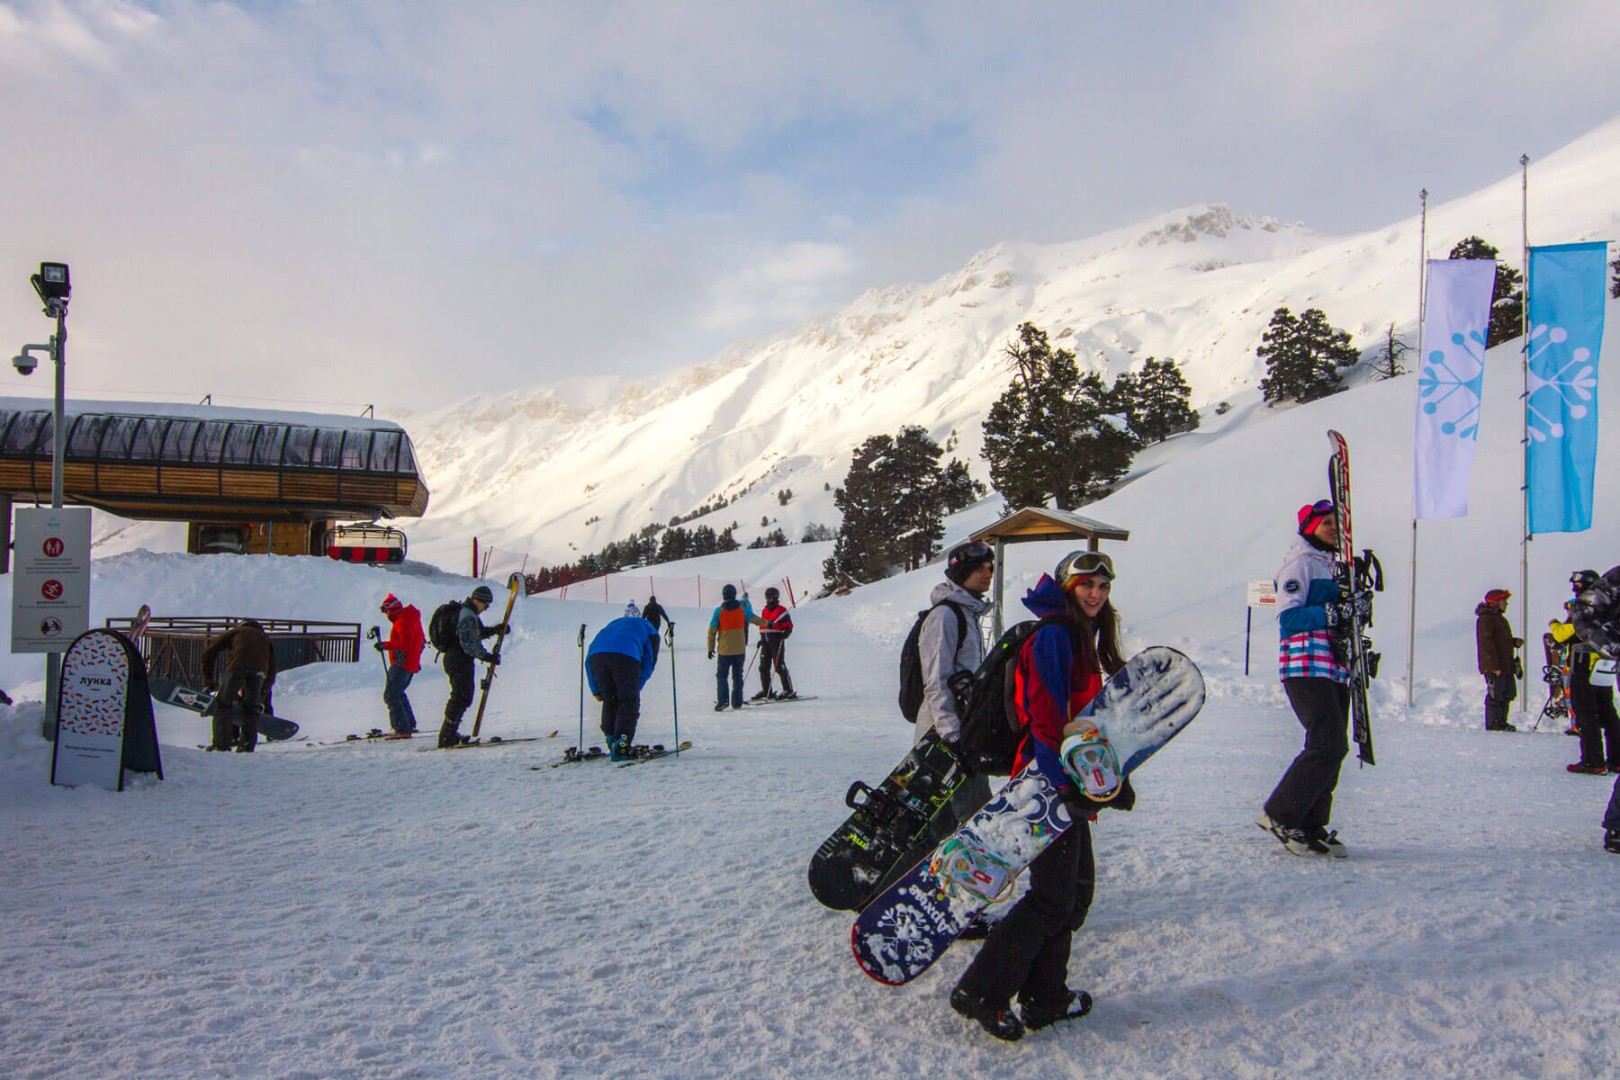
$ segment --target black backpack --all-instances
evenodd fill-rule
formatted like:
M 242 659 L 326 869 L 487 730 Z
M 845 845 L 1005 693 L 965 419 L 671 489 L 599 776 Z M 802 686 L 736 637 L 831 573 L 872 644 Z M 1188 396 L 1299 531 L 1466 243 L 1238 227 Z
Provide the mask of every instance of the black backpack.
M 441 654 L 460 648 L 457 632 L 457 626 L 463 602 L 453 600 L 445 603 L 436 608 L 430 618 L 427 635 L 431 645 Z
M 1014 678 L 1019 654 L 1025 642 L 1051 619 L 1022 621 L 1008 629 L 990 648 L 983 662 L 972 672 L 961 672 L 951 678 L 950 684 L 957 701 L 962 731 L 957 751 L 965 766 L 976 774 L 1009 775 L 1025 732 L 1013 706 Z
M 956 615 L 958 626 L 958 643 L 962 640 L 967 631 L 967 619 L 960 606 L 953 601 L 945 600 L 927 609 L 920 611 L 903 644 L 900 662 L 900 687 L 898 697 L 898 704 L 903 717 L 909 723 L 914 723 L 920 711 L 924 695 L 924 681 L 920 653 L 920 633 L 924 622 L 936 607 L 943 605 L 949 607 Z

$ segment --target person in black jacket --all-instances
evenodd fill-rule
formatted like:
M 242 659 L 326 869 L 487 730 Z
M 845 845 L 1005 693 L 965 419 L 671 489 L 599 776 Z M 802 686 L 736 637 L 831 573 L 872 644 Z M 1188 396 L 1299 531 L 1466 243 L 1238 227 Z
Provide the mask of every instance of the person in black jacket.
M 482 659 L 493 667 L 500 663 L 500 658 L 482 646 L 482 639 L 507 630 L 506 624 L 483 626 L 480 616 L 493 603 L 493 592 L 488 586 L 478 585 L 464 602 L 457 621 L 457 647 L 443 653 L 442 662 L 450 687 L 437 746 L 444 748 L 467 742 L 468 738 L 459 733 L 459 725 L 474 696 L 474 676 L 475 660 Z

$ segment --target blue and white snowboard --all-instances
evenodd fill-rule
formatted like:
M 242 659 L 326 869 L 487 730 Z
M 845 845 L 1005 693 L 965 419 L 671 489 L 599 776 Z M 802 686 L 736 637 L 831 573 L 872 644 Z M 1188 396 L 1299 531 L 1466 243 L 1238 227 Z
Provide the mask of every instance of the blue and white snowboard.
M 902 985 L 932 966 L 979 911 L 1012 892 L 1018 874 L 1073 822 L 1055 784 L 1032 763 L 1014 777 L 979 812 L 861 911 L 852 928 L 851 945 L 857 962 L 870 977 L 890 985 Z M 1116 795 L 1124 780 L 1195 718 L 1205 700 L 1203 677 L 1190 659 L 1175 649 L 1157 646 L 1135 655 L 1104 687 L 1063 745 L 1065 765 L 1094 800 L 1105 801 Z

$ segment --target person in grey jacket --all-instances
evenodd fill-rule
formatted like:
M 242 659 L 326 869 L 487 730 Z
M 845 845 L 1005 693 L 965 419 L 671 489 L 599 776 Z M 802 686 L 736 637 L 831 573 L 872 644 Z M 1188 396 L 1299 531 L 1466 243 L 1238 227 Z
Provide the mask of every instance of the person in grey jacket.
M 457 622 L 457 648 L 445 652 L 441 659 L 450 687 L 437 746 L 444 748 L 468 741 L 459 731 L 459 725 L 474 696 L 474 669 L 476 660 L 483 660 L 493 666 L 499 665 L 500 657 L 482 646 L 482 639 L 507 629 L 504 623 L 485 627 L 479 617 L 493 603 L 493 592 L 488 586 L 478 585 L 462 605 Z
M 958 672 L 976 670 L 984 658 L 984 644 L 977 620 L 993 606 L 984 596 L 993 584 L 994 549 L 980 541 L 967 541 L 952 548 L 946 555 L 945 581 L 935 586 L 930 597 L 932 607 L 919 633 L 918 645 L 923 677 L 923 699 L 916 719 L 915 738 L 919 742 L 930 728 L 948 742 L 957 743 L 961 734 L 960 704 L 947 683 Z M 990 799 L 989 780 L 977 774 L 961 785 L 951 799 L 952 814 L 938 814 L 929 828 L 935 844 L 949 836 L 960 823 Z

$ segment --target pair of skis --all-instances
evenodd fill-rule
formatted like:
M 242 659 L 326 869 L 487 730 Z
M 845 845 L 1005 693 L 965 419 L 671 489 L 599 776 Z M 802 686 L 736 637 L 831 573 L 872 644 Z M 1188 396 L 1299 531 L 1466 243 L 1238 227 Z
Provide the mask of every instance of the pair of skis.
M 1372 624 L 1370 593 L 1383 590 L 1382 566 L 1370 548 L 1358 556 L 1354 550 L 1350 462 L 1347 441 L 1339 432 L 1330 429 L 1327 434 L 1333 449 L 1328 468 L 1331 498 L 1334 504 L 1339 544 L 1335 553 L 1335 578 L 1339 591 L 1339 601 L 1350 610 L 1349 624 L 1334 634 L 1334 647 L 1337 658 L 1349 670 L 1352 731 L 1359 760 L 1366 765 L 1375 764 L 1368 700 L 1368 684 L 1377 674 L 1380 654 L 1371 651 L 1372 643 L 1367 633 Z M 1357 601 L 1357 596 L 1365 597 L 1365 614 Z

